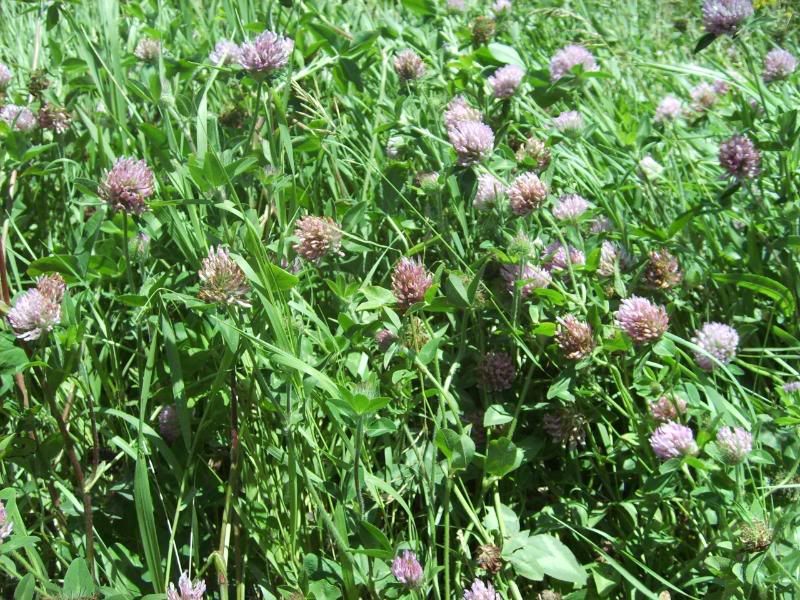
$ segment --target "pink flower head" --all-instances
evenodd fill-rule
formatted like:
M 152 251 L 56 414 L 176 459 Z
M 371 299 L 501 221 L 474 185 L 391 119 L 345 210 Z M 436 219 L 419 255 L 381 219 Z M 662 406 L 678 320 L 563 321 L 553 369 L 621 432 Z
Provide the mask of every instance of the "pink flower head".
M 212 245 L 207 256 L 203 261 L 202 266 L 198 273 L 201 283 L 201 289 L 198 295 L 203 300 L 214 303 L 232 305 L 248 308 L 252 305 L 246 300 L 251 288 L 243 271 L 230 256 L 227 250 L 220 246 L 215 249 Z
M 585 254 L 580 250 L 571 246 L 565 247 L 559 242 L 554 242 L 545 248 L 544 254 L 547 268 L 552 272 L 568 270 L 570 263 L 573 267 L 585 265 Z
M 548 191 L 547 185 L 533 172 L 527 172 L 516 177 L 507 191 L 512 212 L 518 216 L 524 216 L 529 214 L 542 206 L 546 198 Z
M 760 172 L 760 163 L 761 159 L 760 154 L 754 143 L 748 137 L 741 135 L 735 135 L 720 145 L 719 152 L 719 161 L 721 166 L 732 176 L 738 179 L 748 179 L 755 178 Z
M 491 583 L 486 583 L 476 578 L 469 589 L 465 589 L 463 595 L 463 600 L 501 600 L 501 598 L 494 588 Z
M 589 324 L 581 321 L 572 315 L 568 315 L 557 319 L 559 326 L 555 338 L 558 345 L 565 358 L 572 360 L 579 360 L 585 358 L 591 354 L 595 346 L 593 331 Z
M 601 249 L 597 272 L 600 276 L 608 277 L 613 276 L 617 268 L 621 271 L 625 271 L 631 266 L 632 258 L 626 250 L 617 244 L 606 239 L 601 245 Z
M 633 296 L 623 300 L 616 314 L 616 319 L 618 324 L 632 340 L 635 344 L 643 344 L 657 340 L 667 331 L 669 320 L 666 310 L 663 306 L 656 305 L 646 298 Z
M 752 450 L 752 435 L 747 431 L 739 427 L 734 428 L 727 426 L 719 429 L 716 438 L 717 447 L 722 454 L 723 459 L 727 464 L 734 465 L 743 462 Z
M 394 343 L 398 340 L 398 336 L 390 330 L 387 327 L 378 331 L 375 335 L 375 341 L 379 349 L 384 352 L 388 350 L 391 346 Z
M 227 39 L 222 39 L 216 43 L 214 50 L 209 55 L 209 59 L 214 65 L 218 66 L 227 65 L 239 62 L 241 51 L 239 45 Z
M 106 172 L 105 180 L 99 187 L 99 195 L 107 201 L 112 210 L 138 215 L 146 210 L 146 200 L 154 193 L 154 181 L 153 174 L 145 161 L 122 157 L 118 159 L 110 170 Z
M 10 536 L 13 530 L 13 524 L 11 521 L 6 508 L 2 501 L 0 501 L 0 544 L 2 541 Z
M 178 590 L 176 590 L 172 582 L 167 591 L 167 600 L 203 600 L 206 589 L 205 581 L 199 580 L 193 583 L 189 578 L 188 573 L 183 572 L 179 580 Z
M 800 392 L 800 380 L 796 380 L 798 381 L 793 381 L 783 384 L 782 388 L 784 392 L 789 393 Z
M 692 105 L 695 111 L 700 112 L 706 111 L 716 103 L 718 98 L 717 93 L 713 85 L 706 82 L 702 82 L 690 90 Z
M 464 96 L 457 96 L 449 102 L 444 113 L 444 121 L 446 129 L 450 129 L 458 123 L 462 121 L 482 122 L 482 115 L 480 111 L 471 106 Z
M 397 581 L 410 588 L 416 588 L 421 584 L 423 577 L 423 569 L 415 553 L 411 551 L 405 550 L 400 554 L 394 558 L 392 565 L 391 570 Z
M 13 75 L 10 69 L 4 63 L 0 63 L 0 91 L 5 91 L 8 87 L 12 79 Z
M 798 60 L 789 52 L 780 48 L 775 48 L 765 55 L 762 78 L 766 83 L 788 78 L 797 68 L 798 64 Z
M 413 50 L 407 49 L 401 52 L 395 57 L 394 62 L 395 70 L 402 81 L 409 81 L 418 79 L 424 76 L 426 70 L 425 65 L 421 58 Z
M 581 196 L 576 194 L 567 194 L 561 196 L 552 211 L 554 216 L 561 221 L 577 221 L 582 214 L 591 206 L 588 201 Z
M 593 55 L 585 47 L 578 45 L 569 45 L 557 51 L 550 61 L 550 76 L 551 82 L 555 82 L 571 72 L 573 68 L 579 65 L 587 72 L 599 70 Z
M 157 61 L 157 60 L 161 53 L 161 43 L 159 40 L 150 38 L 141 38 L 138 42 L 134 52 L 135 56 L 142 61 L 151 63 Z
M 716 368 L 718 362 L 724 365 L 730 363 L 735 356 L 739 341 L 739 336 L 735 329 L 725 324 L 714 322 L 705 323 L 695 334 L 691 341 L 699 347 L 701 351 L 695 351 L 695 358 L 698 364 L 702 369 L 710 371 Z
M 482 161 L 489 157 L 493 151 L 494 141 L 494 134 L 491 128 L 483 123 L 472 121 L 460 121 L 448 130 L 448 137 L 458 156 L 458 164 L 462 166 L 469 166 Z
M 523 268 L 518 265 L 504 265 L 501 270 L 501 275 L 505 281 L 507 289 L 513 295 L 521 282 L 520 295 L 523 298 L 527 298 L 532 293 L 534 289 L 547 288 L 552 282 L 552 277 L 549 272 L 539 267 L 527 264 Z
M 736 32 L 743 21 L 754 14 L 754 12 L 751 0 L 705 0 L 702 9 L 703 21 L 706 31 L 715 35 L 732 34 Z
M 485 210 L 490 208 L 496 204 L 506 193 L 506 187 L 496 177 L 487 173 L 478 175 L 477 191 L 472 205 L 479 210 Z
M 683 109 L 682 103 L 676 96 L 668 95 L 662 99 L 657 108 L 653 120 L 657 123 L 663 123 L 669 121 L 674 121 L 681 116 Z
M 37 283 L 37 287 L 22 293 L 17 299 L 13 307 L 8 313 L 7 318 L 17 338 L 27 341 L 32 341 L 53 330 L 56 325 L 60 323 L 61 315 L 61 303 L 66 288 L 63 278 L 57 274 L 40 278 Z
M 18 131 L 25 132 L 29 132 L 36 128 L 37 120 L 35 116 L 29 108 L 12 104 L 8 104 L 0 108 L 0 119 L 6 123 L 12 128 Z
M 566 111 L 559 114 L 559 116 L 553 119 L 553 123 L 557 130 L 568 135 L 573 135 L 579 132 L 583 127 L 583 117 L 578 111 Z
M 260 76 L 270 75 L 288 65 L 291 54 L 294 48 L 294 43 L 292 39 L 284 37 L 271 31 L 266 30 L 250 42 L 243 43 L 240 47 L 237 59 L 240 65 L 245 69 L 255 75 Z
M 330 217 L 306 216 L 297 220 L 294 234 L 298 241 L 294 246 L 295 251 L 308 261 L 317 261 L 327 254 L 340 254 L 342 232 L 334 221 Z
M 519 86 L 525 73 L 524 69 L 514 64 L 509 64 L 497 70 L 493 75 L 488 78 L 489 83 L 492 87 L 495 98 L 507 98 L 513 95 Z
M 690 428 L 675 422 L 670 421 L 663 424 L 657 428 L 650 438 L 650 444 L 656 456 L 662 460 L 667 460 L 684 456 L 693 455 L 698 452 L 698 448 L 694 438 L 694 434 Z
M 478 373 L 480 382 L 490 391 L 503 391 L 512 387 L 516 374 L 516 368 L 513 360 L 511 356 L 504 352 L 498 352 L 490 351 L 483 356 L 478 365 Z
M 649 409 L 652 416 L 657 420 L 662 422 L 671 421 L 675 421 L 686 412 L 687 404 L 683 398 L 674 394 L 660 396 L 656 402 L 649 404 Z
M 414 304 L 422 301 L 426 292 L 433 283 L 432 277 L 423 264 L 404 256 L 395 267 L 392 276 L 392 289 L 400 310 L 405 310 Z
M 498 16 L 509 13 L 512 8 L 512 4 L 511 0 L 496 0 L 493 4 L 491 9 L 494 14 Z
M 50 130 L 57 134 L 63 134 L 68 130 L 71 120 L 70 116 L 66 109 L 58 107 L 48 103 L 46 103 L 40 107 L 37 117 L 39 127 L 46 130 Z

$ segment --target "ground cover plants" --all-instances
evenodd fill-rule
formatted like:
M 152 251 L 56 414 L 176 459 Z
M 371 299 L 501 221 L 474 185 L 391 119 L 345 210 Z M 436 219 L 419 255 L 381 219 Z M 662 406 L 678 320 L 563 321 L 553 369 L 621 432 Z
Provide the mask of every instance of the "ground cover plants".
M 788 0 L 501 0 L 295 1 L 213 0 L 7 0 L 0 5 L 0 309 L 0 596 L 4 598 L 332 599 L 793 598 L 800 596 L 800 362 L 800 268 L 798 5 Z

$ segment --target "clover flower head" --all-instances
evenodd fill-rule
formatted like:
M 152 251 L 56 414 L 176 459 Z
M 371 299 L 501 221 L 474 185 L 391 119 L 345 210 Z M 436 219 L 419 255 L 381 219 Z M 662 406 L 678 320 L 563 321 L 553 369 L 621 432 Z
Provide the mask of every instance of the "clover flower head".
M 708 371 L 713 370 L 717 365 L 717 361 L 724 365 L 730 363 L 735 357 L 739 341 L 739 336 L 735 329 L 726 324 L 715 322 L 710 322 L 704 324 L 694 335 L 691 341 L 699 347 L 701 351 L 695 351 L 695 360 L 701 368 Z
M 719 429 L 716 438 L 716 444 L 722 455 L 723 459 L 727 464 L 734 465 L 743 462 L 752 450 L 752 443 L 753 439 L 751 433 L 740 427 L 734 427 L 726 426 Z
M 458 121 L 448 131 L 448 137 L 458 156 L 458 164 L 462 166 L 470 166 L 485 160 L 491 155 L 494 145 L 494 133 L 490 127 L 481 122 L 471 121 Z
M 242 44 L 239 49 L 237 59 L 241 67 L 257 76 L 268 76 L 287 66 L 294 48 L 294 41 L 269 30 L 265 30 L 253 40 Z
M 509 64 L 498 69 L 488 80 L 493 90 L 494 96 L 502 99 L 511 97 L 515 92 L 519 86 L 525 73 L 524 69 L 514 64 Z
M 587 72 L 596 71 L 600 68 L 597 65 L 594 57 L 585 47 L 578 45 L 569 45 L 557 51 L 550 61 L 550 78 L 552 82 L 558 81 L 573 70 L 573 68 L 579 65 Z
M 694 438 L 694 434 L 690 428 L 675 422 L 670 421 L 663 424 L 657 428 L 650 438 L 650 444 L 656 456 L 662 460 L 667 460 L 684 456 L 693 455 L 698 452 L 698 448 Z
M 797 58 L 787 51 L 781 48 L 776 48 L 767 53 L 764 59 L 763 71 L 762 76 L 764 81 L 768 83 L 788 78 L 797 68 L 798 64 Z
M 665 307 L 653 304 L 649 299 L 636 296 L 632 296 L 623 300 L 616 314 L 616 321 L 635 344 L 643 344 L 657 340 L 668 330 L 669 320 Z
M 395 558 L 392 563 L 391 570 L 397 581 L 409 588 L 416 588 L 421 584 L 423 577 L 423 569 L 415 553 L 411 551 L 405 550 Z

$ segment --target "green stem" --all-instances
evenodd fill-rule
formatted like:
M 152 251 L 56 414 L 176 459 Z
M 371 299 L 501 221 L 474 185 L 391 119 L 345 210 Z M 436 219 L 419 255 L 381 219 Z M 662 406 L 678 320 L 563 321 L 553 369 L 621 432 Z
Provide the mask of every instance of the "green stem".
M 354 458 L 354 483 L 360 511 L 360 515 L 363 517 L 365 510 L 363 496 L 361 487 L 360 470 L 361 449 L 363 434 L 363 416 L 359 416 L 357 423 Z
M 444 499 L 443 498 L 444 525 L 444 598 L 450 600 L 450 511 L 450 496 L 453 485 L 453 479 L 451 474 L 448 474 L 446 481 Z

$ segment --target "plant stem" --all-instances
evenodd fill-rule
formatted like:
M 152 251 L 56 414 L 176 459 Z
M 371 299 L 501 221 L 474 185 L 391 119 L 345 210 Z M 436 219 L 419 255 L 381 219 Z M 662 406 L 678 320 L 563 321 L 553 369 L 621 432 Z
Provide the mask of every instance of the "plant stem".
M 360 511 L 362 518 L 365 512 L 364 502 L 362 493 L 360 475 L 360 467 L 361 449 L 363 434 L 363 416 L 359 416 L 357 423 L 354 458 L 354 483 Z

